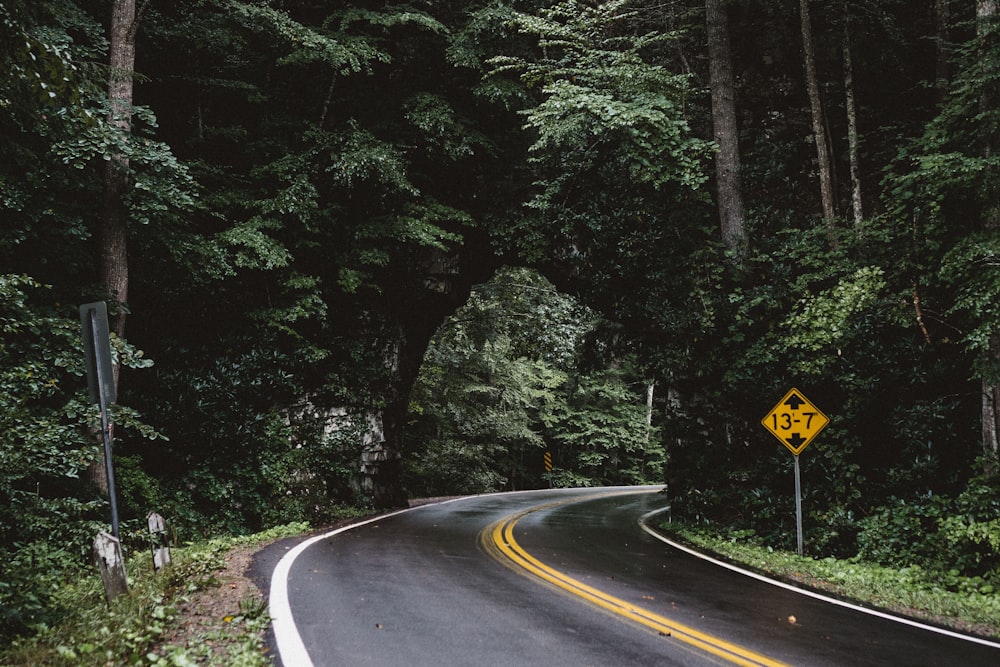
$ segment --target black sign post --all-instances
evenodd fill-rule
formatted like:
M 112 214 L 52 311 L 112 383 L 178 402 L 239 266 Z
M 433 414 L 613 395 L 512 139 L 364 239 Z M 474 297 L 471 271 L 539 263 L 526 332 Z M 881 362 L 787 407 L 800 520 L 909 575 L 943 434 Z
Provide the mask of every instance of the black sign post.
M 108 405 L 116 401 L 109 330 L 106 305 L 104 301 L 80 305 L 80 314 L 84 344 L 84 351 L 90 400 L 100 406 L 101 422 L 113 535 L 116 539 L 120 539 L 119 522 L 112 455 L 111 427 L 108 412 Z

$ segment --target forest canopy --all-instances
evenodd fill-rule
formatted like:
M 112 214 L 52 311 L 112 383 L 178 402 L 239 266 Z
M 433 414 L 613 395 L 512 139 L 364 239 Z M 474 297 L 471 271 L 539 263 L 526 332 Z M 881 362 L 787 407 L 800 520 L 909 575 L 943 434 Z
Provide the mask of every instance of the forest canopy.
M 46 597 L 48 571 L 78 566 L 106 515 L 96 411 L 87 403 L 77 305 L 107 301 L 116 358 L 115 455 L 126 527 L 155 509 L 189 534 L 237 533 L 299 519 L 324 521 L 341 505 L 401 506 L 411 496 L 602 484 L 662 483 L 678 519 L 754 531 L 769 544 L 786 544 L 792 519 L 788 453 L 759 423 L 786 390 L 798 386 L 832 421 L 802 456 L 808 539 L 814 553 L 946 566 L 1000 581 L 1000 268 L 1000 49 L 994 5 L 963 0 L 799 0 L 312 2 L 305 0 L 1 0 L 0 10 L 0 416 L 0 636 L 29 632 L 58 614 Z M 66 543 L 48 542 L 57 525 Z

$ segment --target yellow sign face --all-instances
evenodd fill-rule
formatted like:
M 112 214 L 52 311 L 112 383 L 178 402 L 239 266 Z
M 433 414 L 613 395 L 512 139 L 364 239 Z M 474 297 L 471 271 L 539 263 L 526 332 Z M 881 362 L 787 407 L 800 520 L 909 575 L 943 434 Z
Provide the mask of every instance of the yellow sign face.
M 761 421 L 762 425 L 783 443 L 794 455 L 798 456 L 824 427 L 829 423 L 829 419 L 817 408 L 805 398 L 801 392 L 793 388 L 779 402 Z

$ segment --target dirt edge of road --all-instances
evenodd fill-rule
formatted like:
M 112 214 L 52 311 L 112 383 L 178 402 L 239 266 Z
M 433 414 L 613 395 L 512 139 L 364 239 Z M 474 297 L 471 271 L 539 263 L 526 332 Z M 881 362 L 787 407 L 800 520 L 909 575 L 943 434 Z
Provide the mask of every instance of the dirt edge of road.
M 319 528 L 297 537 L 281 538 L 264 543 L 236 546 L 224 555 L 225 567 L 215 574 L 213 584 L 186 596 L 177 603 L 177 612 L 169 631 L 156 648 L 178 647 L 209 658 L 211 664 L 225 664 L 226 658 L 237 645 L 245 640 L 245 630 L 238 622 L 249 609 L 266 609 L 266 592 L 274 562 L 260 562 L 258 555 L 268 551 L 273 554 L 280 554 L 310 536 L 324 533 L 365 520 L 378 517 L 385 513 L 374 513 L 367 516 L 345 519 Z M 451 499 L 443 497 L 410 500 L 411 508 Z M 257 639 L 267 648 L 266 634 L 270 631 L 266 627 L 257 631 Z

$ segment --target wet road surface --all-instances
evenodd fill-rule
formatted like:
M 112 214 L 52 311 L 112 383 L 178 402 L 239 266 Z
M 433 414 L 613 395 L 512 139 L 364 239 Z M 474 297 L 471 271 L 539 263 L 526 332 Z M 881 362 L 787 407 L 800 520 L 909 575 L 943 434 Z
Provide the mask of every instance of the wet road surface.
M 302 543 L 276 567 L 270 593 L 276 647 L 285 667 L 331 666 L 546 665 L 675 665 L 929 666 L 1000 667 L 1000 648 L 961 640 L 836 606 L 729 571 L 674 549 L 646 534 L 637 523 L 640 517 L 663 506 L 664 498 L 653 489 L 579 489 L 488 495 L 420 507 Z

